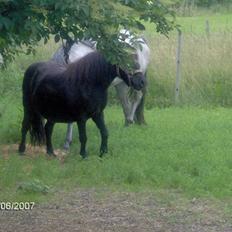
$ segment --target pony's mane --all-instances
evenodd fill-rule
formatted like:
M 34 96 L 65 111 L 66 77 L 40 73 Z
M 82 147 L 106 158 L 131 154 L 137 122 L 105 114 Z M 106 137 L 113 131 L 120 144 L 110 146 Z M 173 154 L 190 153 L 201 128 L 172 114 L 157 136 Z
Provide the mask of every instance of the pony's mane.
M 71 82 L 76 83 L 83 83 L 81 84 L 87 83 L 91 83 L 102 82 L 107 81 L 110 76 L 111 76 L 112 70 L 113 65 L 112 65 L 108 62 L 106 60 L 103 56 L 103 55 L 96 51 L 97 52 L 92 52 L 85 56 L 79 60 L 68 65 L 65 75 L 69 78 Z

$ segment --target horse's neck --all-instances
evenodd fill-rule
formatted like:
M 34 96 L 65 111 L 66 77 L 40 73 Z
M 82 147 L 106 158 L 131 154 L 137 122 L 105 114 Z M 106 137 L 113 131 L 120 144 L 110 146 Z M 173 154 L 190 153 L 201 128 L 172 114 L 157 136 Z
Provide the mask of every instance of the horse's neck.
M 117 76 L 112 76 L 108 75 L 108 77 L 104 77 L 106 78 L 101 79 L 101 83 L 103 87 L 105 90 L 108 89 L 111 84 L 115 78 Z
M 113 81 L 116 76 L 117 76 L 116 69 L 113 68 L 113 65 L 110 65 L 110 63 L 108 69 L 102 72 L 97 71 L 92 73 L 90 72 L 85 72 L 85 69 L 84 69 L 80 72 L 78 72 L 78 68 L 75 68 L 75 66 L 72 67 L 72 71 L 70 68 L 70 70 L 63 73 L 62 74 L 64 78 L 66 78 L 72 87 L 82 88 L 82 83 L 85 83 L 84 86 L 88 86 L 89 89 L 94 88 L 94 86 L 96 86 L 100 87 L 103 91 L 107 90 L 110 85 Z M 75 72 L 77 76 L 75 77 L 72 76 Z M 88 74 L 87 75 L 87 76 L 84 75 Z
M 106 90 L 111 84 L 117 76 L 116 66 L 114 65 L 109 64 L 109 72 L 105 75 L 103 75 L 101 76 L 99 81 L 100 81 L 102 85 L 102 87 L 103 85 Z

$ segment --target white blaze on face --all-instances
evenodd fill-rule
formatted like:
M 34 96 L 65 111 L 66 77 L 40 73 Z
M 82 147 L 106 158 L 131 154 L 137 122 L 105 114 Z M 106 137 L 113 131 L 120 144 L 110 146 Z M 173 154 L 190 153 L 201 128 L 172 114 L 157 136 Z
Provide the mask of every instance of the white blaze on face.
M 80 42 L 74 44 L 73 45 L 70 50 L 69 53 L 69 62 L 71 63 L 80 59 L 90 53 L 96 51 L 93 48 L 89 47 L 84 44 Z

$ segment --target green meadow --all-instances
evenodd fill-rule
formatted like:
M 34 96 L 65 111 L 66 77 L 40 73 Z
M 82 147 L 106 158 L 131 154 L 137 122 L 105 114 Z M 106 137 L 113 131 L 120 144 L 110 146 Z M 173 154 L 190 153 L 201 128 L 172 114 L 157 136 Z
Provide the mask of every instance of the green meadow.
M 232 124 L 231 117 L 232 111 L 224 108 L 208 109 L 202 109 L 194 107 L 186 108 L 174 108 L 160 109 L 156 108 L 146 111 L 147 126 L 132 126 L 128 128 L 123 127 L 122 113 L 119 107 L 113 106 L 106 109 L 106 121 L 110 132 L 109 145 L 109 153 L 102 159 L 98 158 L 100 139 L 95 125 L 89 120 L 88 127 L 88 150 L 89 158 L 83 161 L 79 155 L 79 148 L 77 130 L 74 131 L 74 139 L 72 147 L 69 153 L 65 155 L 64 160 L 57 159 L 51 160 L 41 151 L 33 155 L 19 156 L 15 150 L 10 153 L 3 149 L 3 144 L 16 144 L 19 139 L 19 127 L 16 122 L 22 113 L 14 114 L 15 108 L 11 107 L 13 113 L 8 112 L 8 116 L 3 116 L 4 124 L 0 136 L 2 151 L 0 162 L 0 175 L 1 199 L 7 200 L 30 198 L 41 198 L 44 188 L 48 188 L 48 193 L 52 193 L 57 190 L 73 187 L 105 187 L 119 190 L 138 191 L 157 191 L 161 189 L 171 189 L 183 194 L 188 197 L 204 197 L 229 198 L 232 193 L 232 159 L 231 155 L 232 145 L 231 136 Z M 65 126 L 61 124 L 56 125 L 53 138 L 56 150 L 62 148 L 65 132 Z M 29 185 L 28 189 L 20 189 L 20 185 Z
M 6 70 L 0 72 L 0 201 L 40 201 L 49 199 L 56 192 L 64 189 L 68 191 L 76 187 L 105 188 L 122 191 L 175 191 L 188 198 L 208 198 L 231 199 L 232 191 L 232 119 L 232 111 L 230 107 L 232 103 L 232 68 L 231 64 L 232 56 L 232 14 L 208 14 L 188 17 L 178 17 L 177 21 L 182 26 L 183 40 L 181 55 L 181 77 L 180 100 L 177 107 L 174 103 L 174 92 L 176 69 L 176 58 L 177 32 L 171 32 L 168 39 L 153 32 L 149 24 L 145 33 L 151 48 L 151 64 L 148 71 L 148 90 L 145 114 L 147 125 L 124 127 L 122 110 L 115 97 L 115 89 L 109 88 L 109 103 L 105 111 L 106 123 L 110 132 L 108 154 L 100 160 L 99 156 L 100 133 L 90 120 L 87 127 L 88 139 L 87 147 L 89 158 L 83 161 L 79 155 L 79 145 L 76 127 L 74 131 L 74 139 L 70 152 L 64 155 L 63 159 L 49 159 L 42 151 L 36 152 L 32 155 L 21 156 L 17 155 L 16 146 L 20 139 L 20 131 L 22 116 L 21 89 L 23 74 L 28 65 L 36 61 L 48 59 L 58 46 L 51 41 L 45 46 L 41 44 L 35 56 L 20 55 Z M 53 139 L 55 149 L 62 149 L 66 126 L 62 124 L 56 124 Z M 206 19 L 209 23 L 209 35 L 205 32 Z

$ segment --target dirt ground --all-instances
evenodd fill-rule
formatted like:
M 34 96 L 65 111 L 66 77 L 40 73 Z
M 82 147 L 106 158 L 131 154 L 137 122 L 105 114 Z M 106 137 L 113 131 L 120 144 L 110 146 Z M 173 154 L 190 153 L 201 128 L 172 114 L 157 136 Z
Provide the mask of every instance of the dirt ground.
M 0 231 L 9 232 L 19 231 L 26 232 L 33 231 L 37 232 L 66 231 L 94 232 L 111 231 L 128 231 L 139 232 L 143 231 L 162 232 L 186 232 L 190 231 L 199 232 L 232 232 L 232 219 L 224 214 L 224 210 L 221 208 L 221 204 L 218 205 L 209 201 L 204 201 L 196 199 L 182 201 L 181 198 L 177 199 L 166 200 L 163 197 L 157 196 L 153 193 L 131 193 L 123 192 L 113 193 L 106 190 L 84 189 L 78 189 L 70 193 L 60 192 L 51 200 L 47 203 L 36 204 L 32 210 L 22 211 L 0 211 Z

